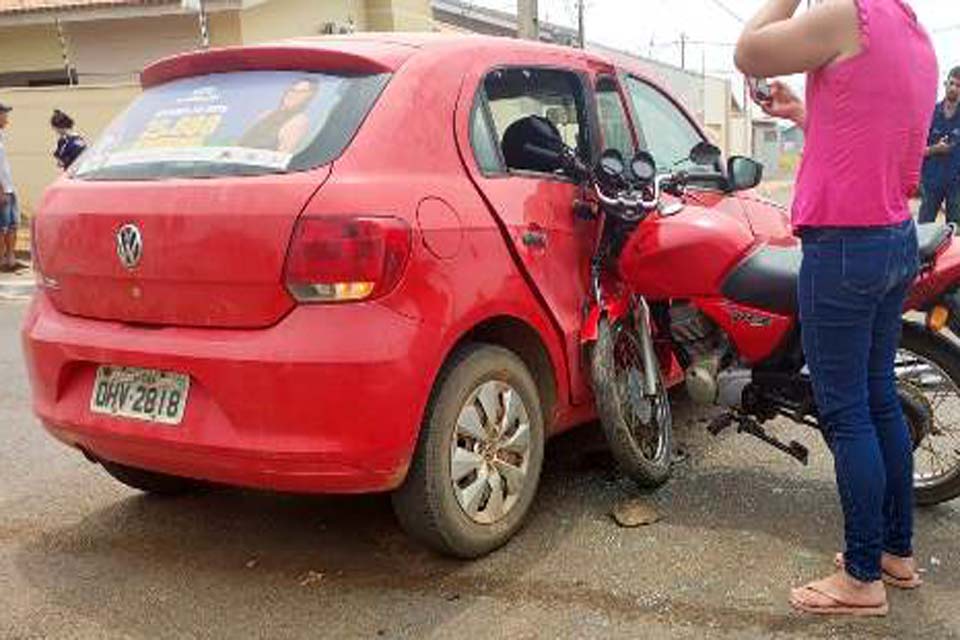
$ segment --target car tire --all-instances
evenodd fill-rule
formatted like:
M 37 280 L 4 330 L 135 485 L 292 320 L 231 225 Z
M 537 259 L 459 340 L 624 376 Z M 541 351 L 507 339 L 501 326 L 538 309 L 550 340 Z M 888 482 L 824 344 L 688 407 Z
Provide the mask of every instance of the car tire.
M 127 486 L 152 495 L 161 496 L 177 496 L 197 491 L 203 487 L 204 483 L 196 480 L 169 475 L 128 466 L 108 461 L 100 461 L 104 469 L 116 480 Z
M 521 527 L 536 494 L 544 455 L 545 427 L 537 386 L 523 361 L 511 351 L 494 345 L 474 344 L 458 350 L 443 369 L 431 395 L 410 469 L 403 485 L 391 497 L 400 524 L 412 537 L 442 554 L 464 559 L 473 559 L 489 553 L 504 545 Z M 503 434 L 488 437 L 487 445 L 469 435 L 477 431 L 475 420 L 483 424 L 481 431 L 502 429 Z M 484 459 L 475 470 L 463 474 L 476 456 Z M 489 447 L 482 455 L 474 453 L 478 448 Z M 485 409 L 493 404 L 492 398 L 497 398 L 496 409 Z M 523 440 L 527 447 L 518 454 Z M 488 412 L 497 414 L 496 418 L 487 417 Z

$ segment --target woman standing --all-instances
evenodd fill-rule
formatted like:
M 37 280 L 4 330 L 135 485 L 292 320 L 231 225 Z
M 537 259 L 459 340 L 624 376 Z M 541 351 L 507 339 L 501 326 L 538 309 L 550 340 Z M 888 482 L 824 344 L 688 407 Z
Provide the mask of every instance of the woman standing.
M 908 589 L 920 586 L 912 550 L 912 445 L 896 392 L 894 365 L 906 292 L 918 269 L 917 238 L 907 201 L 918 185 L 927 134 L 936 97 L 937 63 L 930 40 L 905 0 L 828 0 L 795 17 L 800 0 L 769 0 L 746 27 L 736 50 L 737 65 L 746 75 L 760 78 L 808 72 L 806 105 L 782 83 L 773 83 L 772 99 L 763 105 L 768 114 L 793 120 L 806 129 L 806 147 L 796 186 L 792 225 L 802 239 L 804 256 L 799 285 L 800 314 L 804 352 L 810 369 L 821 425 L 832 451 L 845 522 L 845 552 L 836 558 L 837 573 L 791 592 L 791 604 L 802 611 L 821 614 L 884 615 L 889 610 L 884 582 Z
M 71 166 L 87 147 L 86 141 L 81 135 L 74 133 L 74 120 L 58 109 L 53 112 L 51 119 L 51 126 L 58 135 L 57 146 L 53 154 L 60 168 L 66 170 Z

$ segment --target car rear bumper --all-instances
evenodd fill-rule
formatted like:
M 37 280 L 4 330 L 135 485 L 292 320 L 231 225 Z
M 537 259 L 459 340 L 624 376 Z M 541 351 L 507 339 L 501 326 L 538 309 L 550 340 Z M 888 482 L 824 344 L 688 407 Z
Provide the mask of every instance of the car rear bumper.
M 67 316 L 57 311 L 41 292 L 36 297 L 24 323 L 22 338 L 31 380 L 35 412 L 52 435 L 92 456 L 150 470 L 239 486 L 312 493 L 354 493 L 392 490 L 403 481 L 414 449 L 424 406 L 438 361 L 436 330 L 377 304 L 298 308 L 273 328 L 253 331 L 139 327 Z M 169 427 L 93 414 L 89 407 L 96 369 L 101 365 L 145 367 L 188 374 L 191 379 L 190 397 L 182 425 Z

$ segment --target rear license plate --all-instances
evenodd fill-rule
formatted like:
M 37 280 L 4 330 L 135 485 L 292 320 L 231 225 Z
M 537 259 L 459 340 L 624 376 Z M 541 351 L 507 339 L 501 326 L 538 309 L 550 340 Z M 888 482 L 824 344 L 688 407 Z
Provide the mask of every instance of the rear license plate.
M 90 404 L 91 412 L 159 424 L 176 426 L 182 422 L 188 398 L 190 378 L 184 374 L 137 368 L 102 366 L 98 368 Z

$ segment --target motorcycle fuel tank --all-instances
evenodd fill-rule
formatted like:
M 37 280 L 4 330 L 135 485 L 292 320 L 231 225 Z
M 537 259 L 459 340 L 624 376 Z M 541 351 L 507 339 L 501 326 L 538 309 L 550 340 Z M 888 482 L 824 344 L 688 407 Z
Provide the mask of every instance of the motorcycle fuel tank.
M 690 203 L 689 199 L 686 205 L 679 213 L 667 216 L 655 213 L 638 225 L 626 243 L 619 259 L 620 274 L 636 292 L 652 300 L 720 296 L 722 283 L 728 273 L 743 257 L 755 243 L 755 237 L 748 219 L 739 204 L 727 201 Z

